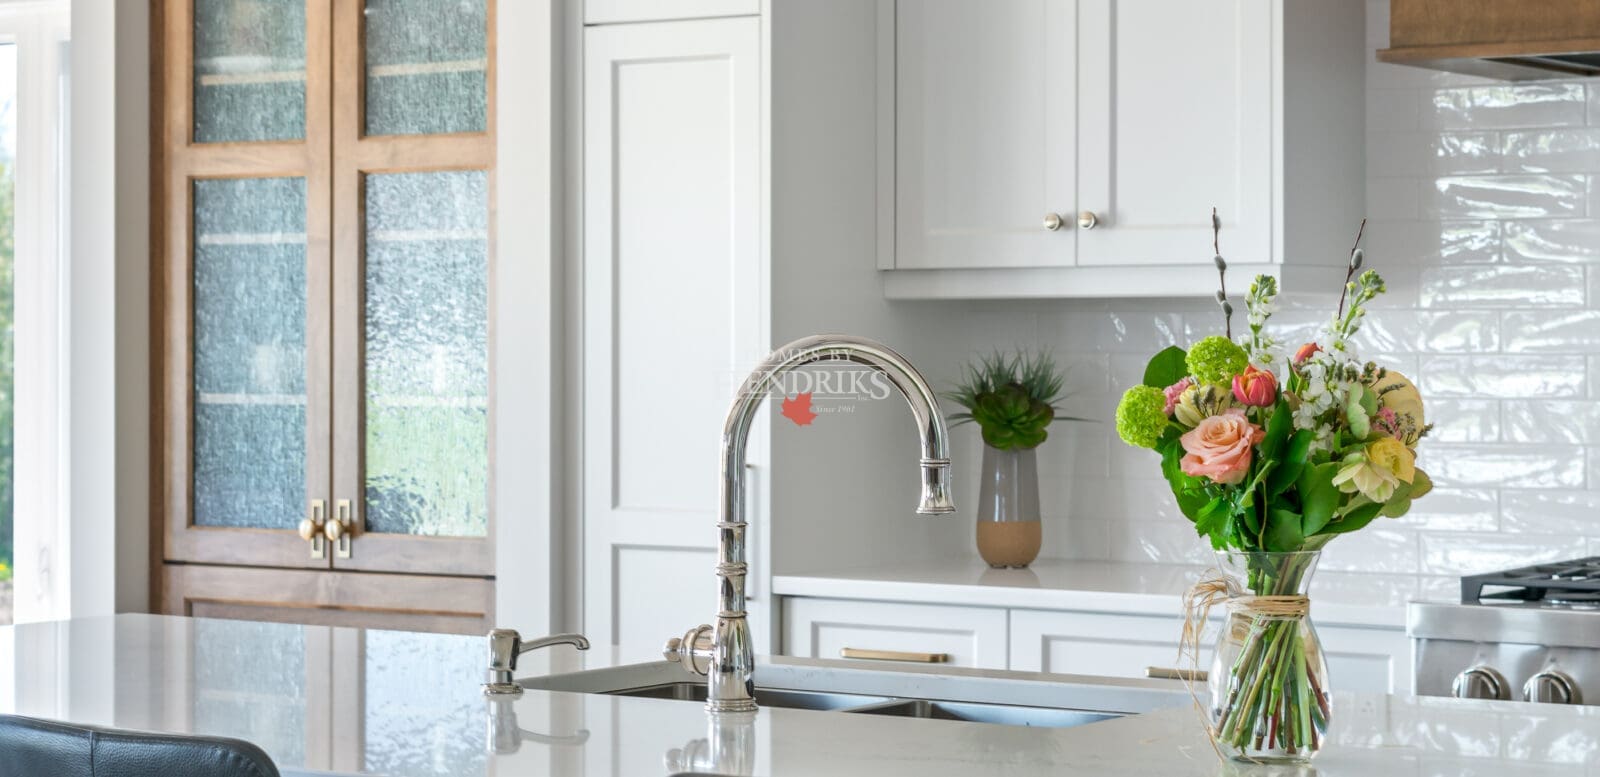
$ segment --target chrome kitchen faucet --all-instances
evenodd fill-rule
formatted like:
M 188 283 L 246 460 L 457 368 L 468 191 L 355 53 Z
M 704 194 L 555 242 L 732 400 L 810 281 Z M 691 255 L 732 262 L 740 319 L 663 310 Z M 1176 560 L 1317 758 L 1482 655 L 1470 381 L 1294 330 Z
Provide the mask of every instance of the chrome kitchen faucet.
M 921 449 L 921 497 L 916 513 L 928 515 L 949 514 L 956 511 L 949 494 L 948 430 L 935 395 L 921 374 L 899 354 L 874 340 L 846 335 L 817 335 L 796 340 L 776 350 L 746 378 L 727 415 L 723 432 L 717 577 L 719 608 L 715 628 L 704 624 L 668 641 L 663 655 L 693 673 L 709 675 L 707 709 L 712 712 L 747 712 L 757 709 L 753 693 L 753 648 L 746 610 L 746 522 L 744 513 L 745 457 L 750 427 L 762 402 L 785 374 L 805 365 L 823 361 L 848 362 L 869 367 L 883 374 L 905 397 L 918 426 Z

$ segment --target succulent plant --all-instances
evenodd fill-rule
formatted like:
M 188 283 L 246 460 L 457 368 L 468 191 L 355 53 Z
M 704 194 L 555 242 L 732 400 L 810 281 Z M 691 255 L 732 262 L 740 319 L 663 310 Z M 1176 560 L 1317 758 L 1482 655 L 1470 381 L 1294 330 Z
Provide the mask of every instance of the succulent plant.
M 1059 416 L 1056 404 L 1063 396 L 1064 376 L 1048 352 L 1026 354 L 1020 351 L 1008 354 L 997 351 L 967 366 L 967 378 L 945 397 L 966 409 L 949 417 L 958 424 L 975 421 L 979 426 L 985 443 L 1000 450 L 1032 449 L 1047 440 L 1047 427 L 1055 420 L 1088 420 L 1082 418 Z

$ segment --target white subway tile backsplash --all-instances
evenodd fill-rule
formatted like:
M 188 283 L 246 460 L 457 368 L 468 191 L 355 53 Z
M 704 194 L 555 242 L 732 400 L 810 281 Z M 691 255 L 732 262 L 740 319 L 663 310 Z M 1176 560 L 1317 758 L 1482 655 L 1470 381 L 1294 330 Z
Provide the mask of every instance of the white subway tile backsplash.
M 1584 85 L 1579 82 L 1506 84 L 1435 90 L 1423 120 L 1427 126 L 1443 130 L 1581 126 L 1585 123 L 1587 102 Z
M 1529 443 L 1600 444 L 1600 402 L 1587 400 L 1566 401 L 1521 400 L 1504 403 L 1503 412 L 1504 436 L 1508 442 Z M 1600 512 L 1595 517 L 1600 520 Z
M 1501 326 L 1504 337 L 1504 350 L 1509 352 L 1576 353 L 1600 353 L 1600 310 L 1545 311 L 1519 310 L 1506 312 L 1502 315 Z
M 1418 462 L 1440 486 L 1471 488 L 1581 488 L 1585 478 L 1582 448 L 1575 446 L 1547 445 L 1463 445 L 1434 443 L 1419 450 Z
M 1369 222 L 1365 241 L 1368 259 L 1388 267 L 1394 264 L 1452 265 L 1493 263 L 1500 260 L 1502 222 L 1491 220 L 1463 221 L 1379 221 Z
M 1447 307 L 1581 307 L 1585 302 L 1586 296 L 1583 269 L 1575 266 L 1494 264 L 1490 265 L 1446 266 L 1422 269 L 1419 303 L 1426 308 Z
M 1500 323 L 1493 312 L 1483 311 L 1432 311 L 1418 314 L 1415 321 L 1414 342 L 1417 350 L 1428 352 L 1452 352 L 1483 353 L 1497 350 L 1500 339 Z
M 1369 130 L 1384 131 L 1404 131 L 1418 128 L 1420 111 L 1422 103 L 1420 92 L 1415 89 L 1378 88 L 1368 90 L 1366 96 L 1367 126 Z
M 1397 520 L 1400 525 L 1424 531 L 1495 531 L 1500 527 L 1498 492 L 1492 489 L 1464 488 L 1437 488 L 1425 498 L 1416 500 L 1408 513 Z
M 1414 178 L 1368 178 L 1366 185 L 1366 196 L 1369 218 L 1375 221 L 1416 219 L 1419 212 L 1419 180 Z
M 1582 216 L 1585 212 L 1588 183 L 1585 176 L 1572 174 L 1444 176 L 1434 180 L 1422 198 L 1422 216 L 1431 218 L 1452 219 L 1499 218 L 1503 219 L 1569 216 Z M 1371 211 L 1387 203 L 1368 202 Z M 1375 181 L 1368 180 L 1369 198 Z
M 1534 219 L 1505 222 L 1503 246 L 1506 259 L 1511 262 L 1552 262 L 1585 263 L 1600 262 L 1600 221 L 1588 219 Z
M 1507 490 L 1501 497 L 1501 523 L 1503 531 L 1534 534 L 1593 534 L 1596 521 L 1600 518 L 1600 491 L 1566 490 L 1535 491 L 1531 490 Z
M 1425 409 L 1427 420 L 1435 426 L 1427 439 L 1440 442 L 1497 442 L 1501 436 L 1500 402 L 1493 400 L 1455 400 L 1430 398 Z
M 1576 548 L 1583 545 L 1582 537 L 1550 535 L 1533 538 L 1503 534 L 1477 533 L 1478 534 L 1422 535 L 1422 573 L 1440 575 L 1459 575 L 1479 573 L 1571 558 L 1577 555 Z
M 1582 356 L 1425 356 L 1420 361 L 1417 384 L 1425 396 L 1437 398 L 1458 397 L 1476 397 L 1501 399 L 1524 398 L 1577 398 L 1586 395 L 1587 365 Z
M 1427 172 L 1438 175 L 1454 175 L 1474 173 L 1493 173 L 1501 170 L 1502 140 L 1497 132 L 1453 132 L 1437 134 L 1424 146 L 1426 154 L 1422 160 Z
M 1380 519 L 1389 523 L 1374 523 L 1357 532 L 1341 535 L 1329 543 L 1325 549 L 1319 568 L 1328 571 L 1360 571 L 1378 573 L 1414 573 L 1418 571 L 1418 532 L 1400 527 L 1392 519 Z
M 1508 131 L 1504 133 L 1501 151 L 1503 158 L 1503 169 L 1509 172 L 1586 172 L 1600 170 L 1600 129 L 1573 129 Z

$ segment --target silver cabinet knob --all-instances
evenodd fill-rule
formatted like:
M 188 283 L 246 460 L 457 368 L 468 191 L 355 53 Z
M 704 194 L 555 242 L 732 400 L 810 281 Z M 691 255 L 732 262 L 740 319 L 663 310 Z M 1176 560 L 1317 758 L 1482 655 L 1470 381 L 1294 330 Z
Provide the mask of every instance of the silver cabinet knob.
M 1052 212 L 1045 215 L 1043 221 L 1044 228 L 1049 231 L 1055 231 L 1059 230 L 1063 223 L 1062 218 L 1057 214 Z
M 1532 676 L 1523 687 L 1524 701 L 1560 704 L 1582 704 L 1581 690 L 1576 682 L 1568 675 L 1558 670 L 1547 669 Z
M 1461 672 L 1455 679 L 1452 685 L 1452 694 L 1457 698 L 1474 699 L 1509 700 L 1509 686 L 1504 676 L 1493 668 L 1483 665 L 1478 665 Z
M 1094 212 L 1086 210 L 1080 212 L 1078 216 L 1078 224 L 1080 228 L 1086 230 L 1093 229 L 1098 223 L 1098 217 Z

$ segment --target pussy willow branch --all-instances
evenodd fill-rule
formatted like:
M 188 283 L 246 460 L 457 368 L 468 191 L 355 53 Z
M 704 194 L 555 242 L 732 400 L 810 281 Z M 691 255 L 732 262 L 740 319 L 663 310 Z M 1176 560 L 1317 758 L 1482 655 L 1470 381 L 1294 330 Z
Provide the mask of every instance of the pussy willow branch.
M 1357 268 L 1354 259 L 1355 254 L 1359 247 L 1367 221 L 1364 217 L 1358 229 L 1358 234 L 1350 251 L 1350 257 L 1347 263 L 1347 276 L 1342 291 L 1338 311 L 1336 318 L 1342 317 L 1351 280 Z
M 1231 341 L 1231 307 L 1227 300 L 1225 276 L 1226 272 L 1226 263 L 1220 253 L 1219 239 L 1220 229 L 1220 220 L 1217 214 L 1217 209 L 1214 205 L 1212 210 L 1211 219 L 1213 230 L 1213 243 L 1215 262 L 1219 272 L 1219 292 L 1217 300 L 1224 314 L 1225 320 L 1225 335 Z

